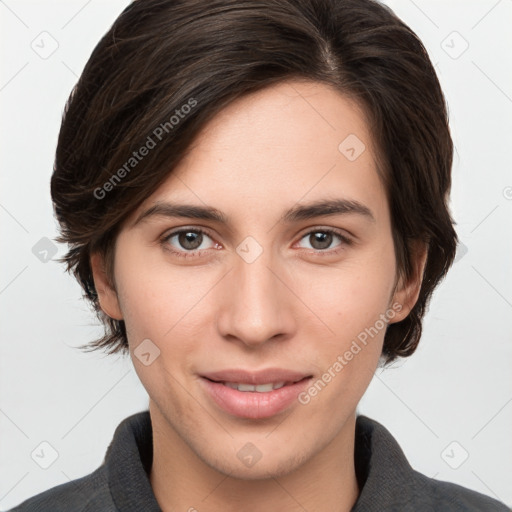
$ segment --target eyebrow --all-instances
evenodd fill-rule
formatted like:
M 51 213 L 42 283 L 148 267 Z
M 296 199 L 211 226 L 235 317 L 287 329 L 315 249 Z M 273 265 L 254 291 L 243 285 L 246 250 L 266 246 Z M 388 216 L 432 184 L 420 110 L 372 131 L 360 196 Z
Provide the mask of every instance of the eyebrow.
M 327 199 L 315 201 L 307 204 L 299 204 L 286 211 L 280 218 L 280 222 L 290 223 L 312 219 L 323 216 L 328 216 L 354 214 L 361 216 L 372 222 L 375 222 L 375 217 L 369 208 L 356 200 L 340 199 Z M 164 202 L 158 202 L 140 214 L 132 227 L 149 218 L 157 216 L 176 218 L 187 218 L 214 221 L 223 224 L 229 224 L 229 218 L 222 212 L 214 207 Z

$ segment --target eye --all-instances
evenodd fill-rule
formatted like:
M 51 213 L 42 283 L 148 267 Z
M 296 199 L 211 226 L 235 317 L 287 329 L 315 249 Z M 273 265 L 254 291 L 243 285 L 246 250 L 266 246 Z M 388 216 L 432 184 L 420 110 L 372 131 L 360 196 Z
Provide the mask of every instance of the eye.
M 205 230 L 200 228 L 184 228 L 174 231 L 166 235 L 161 239 L 161 243 L 164 249 L 179 257 L 198 257 L 202 255 L 202 252 L 212 248 L 219 249 L 221 248 L 220 244 L 214 242 Z M 307 233 L 299 240 L 307 239 L 313 252 L 319 254 L 324 253 L 332 255 L 337 253 L 352 243 L 351 239 L 346 236 L 337 230 L 331 228 L 327 229 L 318 228 Z M 333 250 L 327 250 L 336 238 L 341 241 Z M 212 242 L 210 244 L 206 243 L 208 239 Z
M 198 256 L 201 251 L 218 246 L 215 242 L 213 245 L 203 245 L 206 239 L 211 239 L 209 235 L 202 229 L 195 228 L 193 229 L 182 229 L 174 231 L 169 234 L 165 235 L 161 242 L 164 248 L 181 257 L 191 257 Z
M 310 243 L 310 248 L 317 252 L 328 252 L 329 254 L 336 253 L 343 249 L 344 246 L 351 244 L 351 240 L 343 234 L 337 230 L 331 229 L 317 229 L 309 231 L 300 239 L 302 240 L 306 239 Z M 332 244 L 337 237 L 341 242 L 337 245 L 335 250 L 330 251 L 326 251 Z

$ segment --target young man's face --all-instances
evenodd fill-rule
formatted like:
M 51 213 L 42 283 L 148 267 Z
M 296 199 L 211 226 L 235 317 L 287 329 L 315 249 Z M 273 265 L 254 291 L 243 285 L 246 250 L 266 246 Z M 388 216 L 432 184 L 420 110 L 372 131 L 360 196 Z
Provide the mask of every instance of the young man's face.
M 346 447 L 349 465 L 356 407 L 372 378 L 381 353 L 386 325 L 406 318 L 417 297 L 417 282 L 395 289 L 396 269 L 389 208 L 376 168 L 370 134 L 361 113 L 346 98 L 323 84 L 287 82 L 235 101 L 209 124 L 190 152 L 167 180 L 126 222 L 117 239 L 114 265 L 118 296 L 106 287 L 96 261 L 92 261 L 102 307 L 111 317 L 125 320 L 134 366 L 149 396 L 155 438 L 164 437 L 187 464 L 206 466 L 246 480 L 282 475 L 302 467 L 327 460 L 328 454 Z M 150 215 L 136 223 L 139 216 L 157 203 L 215 208 L 227 221 Z M 361 204 L 363 211 L 281 219 L 286 212 L 323 200 L 341 200 Z M 279 390 L 242 391 L 220 382 L 255 383 L 288 383 Z M 259 378 L 258 372 L 274 368 L 275 372 Z M 163 239 L 180 228 L 184 233 Z M 248 373 L 223 375 L 240 369 Z

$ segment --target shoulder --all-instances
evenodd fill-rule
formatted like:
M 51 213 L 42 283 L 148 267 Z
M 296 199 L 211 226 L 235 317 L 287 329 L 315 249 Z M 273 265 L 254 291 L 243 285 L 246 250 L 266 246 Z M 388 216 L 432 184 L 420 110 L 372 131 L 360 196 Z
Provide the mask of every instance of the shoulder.
M 54 487 L 32 497 L 28 499 L 9 511 L 10 512 L 95 512 L 100 510 L 103 512 L 115 512 L 117 509 L 114 505 L 109 488 L 103 465 L 92 473 L 80 478 Z
M 499 501 L 485 495 L 453 483 L 432 479 L 413 469 L 408 462 L 401 448 L 390 432 L 378 422 L 360 414 L 357 418 L 356 427 L 355 454 L 356 472 L 361 493 L 351 512 L 375 512 L 393 511 L 410 512 L 510 512 L 509 508 Z
M 152 462 L 152 431 L 149 411 L 143 411 L 124 419 L 117 427 L 102 464 L 93 472 L 85 476 L 49 489 L 26 500 L 9 512 L 116 512 L 120 510 L 132 510 L 159 511 L 159 507 L 150 484 L 148 473 Z
M 430 505 L 423 510 L 443 510 L 457 512 L 510 512 L 510 509 L 502 503 L 488 496 L 454 483 L 432 479 L 414 470 L 416 494 L 421 502 Z

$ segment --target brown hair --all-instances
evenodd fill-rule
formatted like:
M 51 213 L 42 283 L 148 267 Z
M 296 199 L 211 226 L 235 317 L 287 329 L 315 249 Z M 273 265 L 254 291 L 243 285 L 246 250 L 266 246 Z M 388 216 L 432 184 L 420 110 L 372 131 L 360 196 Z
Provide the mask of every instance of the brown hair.
M 383 351 L 386 362 L 414 353 L 422 332 L 422 320 L 433 291 L 454 261 L 457 239 L 447 204 L 450 189 L 453 149 L 444 97 L 429 57 L 419 38 L 386 6 L 371 0 L 135 0 L 124 10 L 94 50 L 67 102 L 58 141 L 51 193 L 61 230 L 57 241 L 70 244 L 68 253 L 61 259 L 75 275 L 105 328 L 104 337 L 81 348 L 128 352 L 128 344 L 124 322 L 107 317 L 100 309 L 91 271 L 90 256 L 97 251 L 104 255 L 107 275 L 115 289 L 113 268 L 115 240 L 123 220 L 160 186 L 183 157 L 203 126 L 234 99 L 290 78 L 327 83 L 357 102 L 365 112 L 377 151 L 379 170 L 389 200 L 398 274 L 408 279 L 413 275 L 411 241 L 417 238 L 429 243 L 427 262 L 418 300 L 406 318 L 387 327 Z M 149 139 L 156 143 L 140 160 L 133 152 L 150 145 Z

